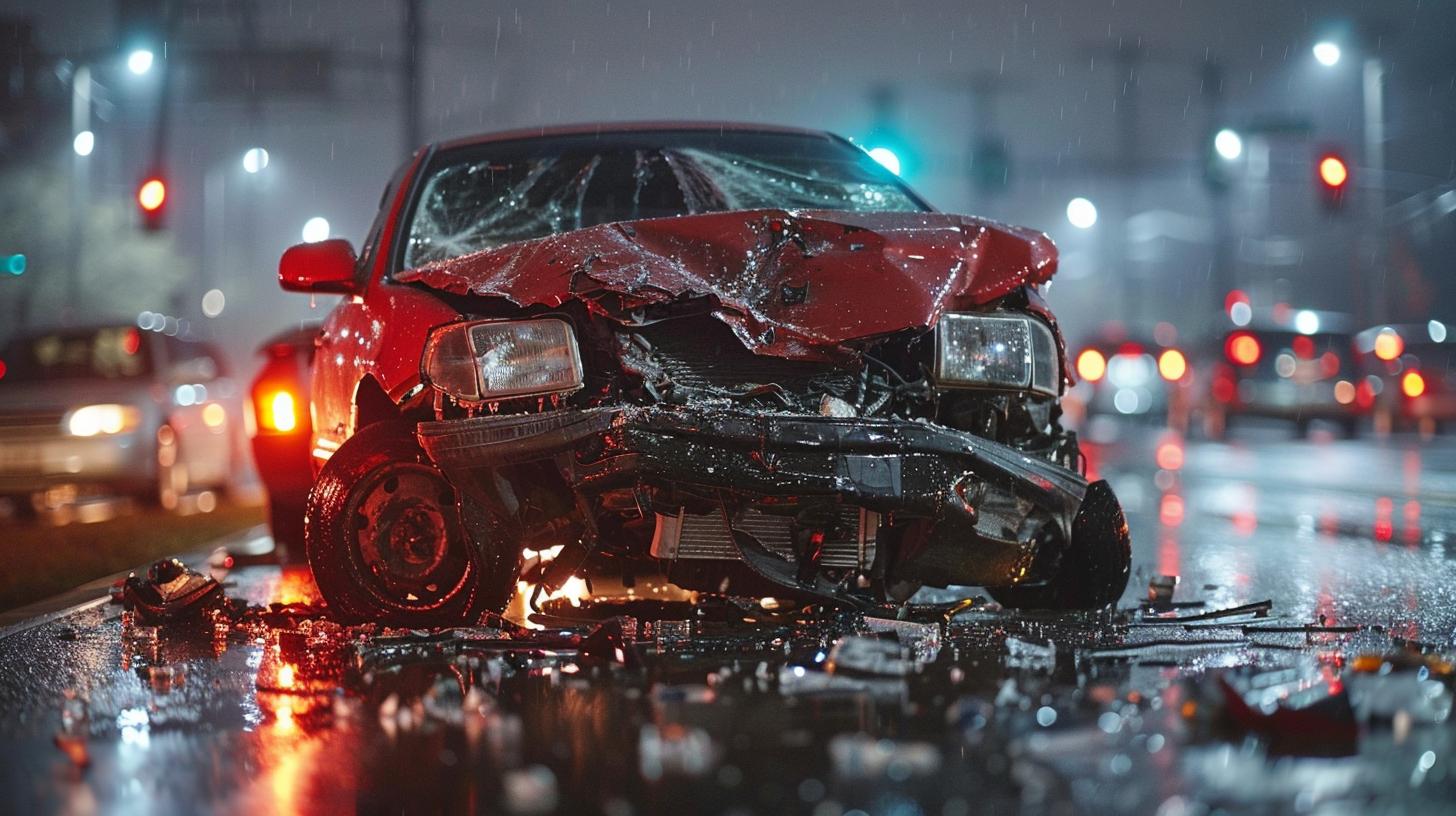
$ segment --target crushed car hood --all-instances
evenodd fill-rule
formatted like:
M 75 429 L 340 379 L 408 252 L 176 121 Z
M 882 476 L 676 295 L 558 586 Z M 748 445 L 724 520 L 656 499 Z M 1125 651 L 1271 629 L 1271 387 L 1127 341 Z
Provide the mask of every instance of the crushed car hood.
M 981 306 L 1023 285 L 1046 282 L 1055 272 L 1057 253 L 1052 241 L 1042 233 L 971 217 L 933 213 L 855 213 L 835 211 L 752 210 L 611 223 L 505 245 L 405 271 L 396 278 L 455 294 L 504 298 L 520 306 L 557 306 L 576 299 L 602 314 L 626 321 L 640 307 L 696 297 L 711 297 L 718 303 L 714 312 L 755 353 L 788 358 L 819 359 L 841 356 L 854 341 L 903 330 L 932 328 L 944 312 Z

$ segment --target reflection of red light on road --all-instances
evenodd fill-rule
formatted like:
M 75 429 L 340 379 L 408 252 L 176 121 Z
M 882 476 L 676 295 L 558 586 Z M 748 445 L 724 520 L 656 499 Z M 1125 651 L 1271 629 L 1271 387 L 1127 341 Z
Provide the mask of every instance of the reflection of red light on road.
M 1184 461 L 1184 451 L 1181 442 L 1177 440 L 1170 440 L 1162 443 L 1158 446 L 1155 456 L 1157 466 L 1165 470 L 1178 470 L 1182 468 Z
M 1176 494 L 1167 494 L 1162 497 L 1160 505 L 1159 515 L 1161 523 L 1166 526 L 1173 527 L 1181 524 L 1185 514 L 1185 508 L 1183 498 Z M 1164 571 L 1164 574 L 1176 574 Z
M 305 565 L 284 567 L 279 577 L 272 594 L 273 601 L 284 604 L 307 603 L 317 602 L 319 598 L 317 588 L 313 581 L 311 572 Z
M 1419 500 L 1410 500 L 1403 505 L 1403 520 L 1404 524 L 1403 539 L 1408 543 L 1413 545 L 1419 542 L 1421 535 L 1421 506 Z
M 1233 514 L 1232 519 L 1233 526 L 1236 533 L 1242 536 L 1248 536 L 1253 534 L 1257 529 L 1258 523 L 1256 514 L 1250 510 L 1242 510 Z
M 1378 541 L 1385 542 L 1391 540 L 1394 531 L 1392 518 L 1393 510 L 1393 500 L 1387 497 L 1377 498 L 1375 509 L 1374 537 Z
M 1158 552 L 1158 570 L 1161 575 L 1181 575 L 1181 555 L 1179 542 L 1175 535 L 1165 535 L 1160 540 Z

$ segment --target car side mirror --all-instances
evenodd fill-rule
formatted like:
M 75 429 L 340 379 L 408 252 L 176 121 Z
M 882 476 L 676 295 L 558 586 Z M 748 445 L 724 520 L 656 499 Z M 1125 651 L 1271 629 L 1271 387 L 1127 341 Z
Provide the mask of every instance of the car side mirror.
M 284 252 L 279 265 L 279 281 L 281 288 L 288 291 L 323 294 L 353 294 L 358 288 L 356 280 L 357 256 L 348 239 L 334 238 L 320 241 L 294 245 Z

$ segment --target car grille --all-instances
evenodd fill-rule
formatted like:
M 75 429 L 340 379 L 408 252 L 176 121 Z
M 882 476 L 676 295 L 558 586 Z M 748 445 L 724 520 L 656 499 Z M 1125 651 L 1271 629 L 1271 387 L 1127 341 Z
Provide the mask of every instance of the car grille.
M 0 439 L 12 438 L 30 438 L 61 435 L 61 428 L 64 412 L 60 411 L 34 411 L 32 412 L 0 412 Z
M 856 371 L 827 364 L 800 361 L 755 354 L 747 349 L 726 325 L 714 319 L 662 323 L 639 333 L 651 343 L 654 360 L 677 387 L 710 395 L 742 395 L 766 385 L 776 385 L 804 409 L 816 411 L 823 394 L 848 395 L 853 389 Z

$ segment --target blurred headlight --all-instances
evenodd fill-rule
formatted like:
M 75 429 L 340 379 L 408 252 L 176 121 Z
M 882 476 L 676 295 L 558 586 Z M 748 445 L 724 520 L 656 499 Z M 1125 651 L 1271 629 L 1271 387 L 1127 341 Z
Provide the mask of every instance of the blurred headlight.
M 488 321 L 453 324 L 439 328 L 430 335 L 422 358 L 422 378 L 431 386 L 464 402 L 480 403 L 515 397 L 570 393 L 582 387 L 583 375 L 579 352 L 573 330 L 567 322 L 556 318 L 518 321 Z
M 140 423 L 140 413 L 135 407 L 116 404 L 97 404 L 77 408 L 68 413 L 63 420 L 63 426 L 70 435 L 84 437 L 118 434 L 134 429 Z
M 1028 390 L 1056 396 L 1060 381 L 1060 370 L 1056 342 L 1050 328 L 1040 321 L 1020 316 L 995 316 L 960 314 L 944 315 L 936 329 L 936 355 L 934 378 L 939 386 Z

